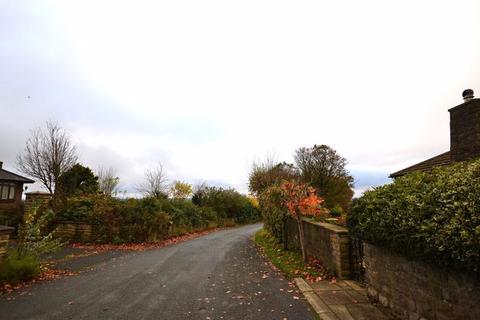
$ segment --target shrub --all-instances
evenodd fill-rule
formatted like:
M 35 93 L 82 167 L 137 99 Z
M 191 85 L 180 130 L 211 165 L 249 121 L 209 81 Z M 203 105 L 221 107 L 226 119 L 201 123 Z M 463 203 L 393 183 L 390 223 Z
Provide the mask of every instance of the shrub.
M 10 226 L 15 228 L 15 230 L 10 234 L 10 238 L 16 238 L 18 229 L 18 226 L 21 224 L 23 216 L 24 207 L 23 205 L 18 208 L 10 209 L 1 209 L 0 212 L 0 225 Z
M 335 205 L 330 211 L 330 216 L 336 218 L 342 216 L 344 212 L 342 208 L 338 205 Z
M 193 203 L 201 207 L 208 207 L 216 212 L 217 219 L 221 222 L 222 220 L 231 219 L 238 223 L 254 222 L 259 220 L 260 216 L 259 211 L 248 197 L 239 193 L 233 189 L 226 189 L 214 187 L 207 187 L 199 190 L 195 193 L 192 199 Z
M 208 224 L 207 219 L 201 209 L 201 208 L 195 205 L 189 200 L 175 199 L 171 201 L 172 209 L 170 213 L 170 216 L 174 225 L 179 226 L 191 228 L 195 228 L 204 227 Z
M 107 242 L 153 242 L 165 238 L 168 234 L 169 227 L 171 223 L 168 214 L 163 210 L 165 205 L 160 199 L 150 197 L 142 199 L 117 200 L 109 197 L 99 197 L 96 202 L 93 212 L 89 220 L 95 224 L 100 241 Z
M 29 280 L 35 277 L 41 272 L 39 260 L 35 256 L 29 255 L 19 255 L 16 250 L 9 250 L 3 262 L 0 266 L 0 282 L 16 283 L 19 282 Z
M 64 208 L 57 213 L 57 220 L 68 220 L 88 222 L 94 224 L 95 228 L 94 232 L 99 242 L 149 242 L 159 240 L 171 235 L 177 235 L 202 229 L 215 227 L 219 225 L 230 226 L 236 223 L 244 223 L 258 221 L 260 216 L 258 208 L 252 200 L 231 189 L 203 188 L 193 200 L 177 198 L 173 199 L 158 197 L 148 197 L 141 199 L 120 200 L 108 196 L 100 195 L 79 196 L 68 199 Z
M 39 274 L 41 270 L 40 268 L 39 257 L 43 254 L 50 252 L 56 249 L 62 244 L 57 240 L 53 239 L 53 233 L 47 231 L 48 227 L 54 216 L 53 211 L 42 207 L 33 206 L 31 210 L 25 212 L 22 223 L 19 228 L 16 248 L 8 251 L 5 259 L 0 267 L 0 281 L 11 283 L 15 283 L 33 278 Z
M 68 199 L 63 207 L 57 212 L 56 216 L 58 220 L 77 221 L 87 221 L 93 210 L 98 201 L 103 198 L 100 196 L 75 196 Z
M 283 226 L 284 221 L 288 216 L 288 211 L 283 207 L 284 198 L 284 194 L 282 190 L 279 186 L 274 185 L 269 187 L 260 194 L 259 199 L 259 205 L 261 213 L 263 218 L 264 224 L 264 228 L 279 241 L 282 240 L 282 236 Z
M 29 211 L 25 212 L 22 223 L 19 228 L 18 233 L 16 250 L 20 258 L 32 256 L 33 257 L 38 257 L 43 254 L 51 252 L 59 248 L 61 245 L 60 241 L 54 238 L 54 231 L 48 231 L 50 224 L 54 217 L 53 210 L 42 207 L 33 206 Z
M 391 184 L 383 186 L 367 192 L 353 204 L 351 214 L 348 218 L 348 224 L 353 235 L 372 243 L 419 260 L 428 261 L 440 266 L 457 268 L 479 272 L 480 254 L 480 160 L 433 169 L 432 173 L 414 173 L 397 179 Z

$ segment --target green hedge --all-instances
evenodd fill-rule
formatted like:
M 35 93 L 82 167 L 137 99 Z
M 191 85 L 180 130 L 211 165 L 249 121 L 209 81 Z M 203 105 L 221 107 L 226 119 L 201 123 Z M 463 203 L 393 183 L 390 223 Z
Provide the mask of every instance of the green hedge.
M 215 212 L 219 221 L 226 220 L 232 220 L 237 223 L 255 222 L 260 220 L 261 218 L 260 212 L 252 200 L 246 196 L 241 194 L 233 189 L 226 189 L 215 187 L 207 187 L 195 192 L 192 198 L 192 203 L 201 207 L 206 207 L 210 208 Z
M 397 179 L 392 183 L 367 192 L 354 202 L 348 221 L 349 228 L 352 234 L 366 241 L 417 260 L 430 262 L 438 266 L 479 272 L 480 260 L 480 160 L 435 168 L 431 173 L 414 173 Z
M 197 204 L 188 199 L 147 198 L 123 200 L 101 195 L 91 195 L 71 197 L 66 202 L 64 207 L 56 212 L 56 219 L 60 220 L 86 222 L 93 223 L 96 229 L 94 233 L 98 236 L 98 242 L 153 242 L 169 236 L 220 226 L 229 226 L 238 223 L 256 222 L 261 218 L 258 210 L 249 198 L 233 190 L 216 188 L 208 188 L 203 192 L 201 203 Z
M 284 198 L 283 192 L 279 186 L 274 185 L 267 188 L 260 194 L 259 199 L 259 204 L 263 219 L 264 223 L 264 227 L 278 242 L 282 242 L 283 227 L 284 221 L 289 215 L 283 204 Z

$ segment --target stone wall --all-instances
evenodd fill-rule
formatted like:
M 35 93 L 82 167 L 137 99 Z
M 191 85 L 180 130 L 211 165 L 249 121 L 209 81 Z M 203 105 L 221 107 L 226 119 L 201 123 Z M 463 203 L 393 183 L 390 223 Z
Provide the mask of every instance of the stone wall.
M 436 269 L 426 264 L 409 260 L 402 256 L 390 253 L 385 250 L 366 243 L 364 245 L 365 279 L 370 297 L 385 306 L 391 308 L 395 315 L 401 319 L 417 320 L 421 319 L 436 320 L 453 320 L 457 319 L 471 320 L 480 318 L 480 281 L 478 276 L 457 272 L 449 272 Z
M 73 242 L 89 242 L 93 240 L 94 236 L 92 224 L 82 222 L 66 221 L 61 221 L 56 224 L 57 229 L 56 230 L 56 236 L 64 241 Z
M 305 237 L 305 247 L 308 255 L 312 255 L 319 259 L 328 269 L 335 273 L 337 277 L 347 279 L 351 277 L 350 248 L 350 239 L 347 229 L 343 227 L 326 223 L 316 222 L 304 218 L 303 222 Z M 286 244 L 290 247 L 298 243 L 298 229 L 296 223 L 293 219 L 288 219 L 286 223 Z
M 25 211 L 29 211 L 33 204 L 41 205 L 40 204 L 48 202 L 51 198 L 51 194 L 44 192 L 30 192 L 25 194 L 26 196 L 24 205 Z
M 3 261 L 3 259 L 5 255 L 8 244 L 10 233 L 15 229 L 10 227 L 4 226 L 0 226 L 0 265 Z

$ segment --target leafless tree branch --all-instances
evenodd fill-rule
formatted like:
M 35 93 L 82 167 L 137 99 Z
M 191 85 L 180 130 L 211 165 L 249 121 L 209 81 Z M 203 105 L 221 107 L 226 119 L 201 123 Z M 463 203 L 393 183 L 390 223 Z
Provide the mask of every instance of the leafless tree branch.
M 157 168 L 151 169 L 146 169 L 144 177 L 144 181 L 137 186 L 137 190 L 143 194 L 147 196 L 157 197 L 164 197 L 168 196 L 169 187 L 167 178 L 164 172 L 162 164 L 158 164 Z
M 119 191 L 118 186 L 119 188 L 119 180 L 120 180 L 116 173 L 116 171 L 111 167 L 107 168 L 101 168 L 98 170 L 97 177 L 98 175 L 99 188 L 105 195 L 112 196 L 116 195 Z
M 78 159 L 76 147 L 72 143 L 69 136 L 65 130 L 63 130 L 57 122 L 47 121 L 45 128 L 36 128 L 31 131 L 31 136 L 27 141 L 23 152 L 17 156 L 17 166 L 20 171 L 37 180 L 53 195 L 56 183 L 59 177 L 76 163 Z

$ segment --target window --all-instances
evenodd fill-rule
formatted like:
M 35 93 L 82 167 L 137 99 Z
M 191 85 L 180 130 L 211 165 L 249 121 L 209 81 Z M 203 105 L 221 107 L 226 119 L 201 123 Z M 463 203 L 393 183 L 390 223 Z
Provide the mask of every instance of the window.
M 2 185 L 1 199 L 3 200 L 7 200 L 8 198 L 9 186 L 7 185 Z
M 15 198 L 15 190 L 16 184 L 0 183 L 0 200 L 9 200 L 13 201 Z
M 15 194 L 15 187 L 14 185 L 10 185 L 9 192 L 9 199 L 14 200 Z

